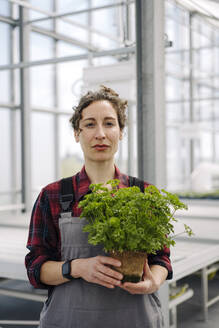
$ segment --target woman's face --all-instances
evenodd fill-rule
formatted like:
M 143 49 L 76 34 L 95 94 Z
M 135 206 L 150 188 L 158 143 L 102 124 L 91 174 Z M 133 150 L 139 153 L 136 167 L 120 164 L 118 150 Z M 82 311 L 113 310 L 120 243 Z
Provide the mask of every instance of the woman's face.
M 104 100 L 94 102 L 87 107 L 83 109 L 82 113 L 82 117 L 79 124 L 79 131 L 75 131 L 75 136 L 76 142 L 80 142 L 82 149 L 84 154 L 85 160 L 94 161 L 105 161 L 112 160 L 118 148 L 118 144 L 122 137 L 122 132 L 119 126 L 117 114 L 110 102 Z

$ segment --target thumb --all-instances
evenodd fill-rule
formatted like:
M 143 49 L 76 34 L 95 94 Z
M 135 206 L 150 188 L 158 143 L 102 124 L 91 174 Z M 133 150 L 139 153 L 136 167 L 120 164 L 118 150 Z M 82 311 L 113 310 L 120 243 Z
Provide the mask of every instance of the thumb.
M 144 266 L 143 272 L 144 276 L 148 276 L 147 277 L 151 276 L 151 272 L 150 268 L 148 264 L 148 259 L 146 259 Z

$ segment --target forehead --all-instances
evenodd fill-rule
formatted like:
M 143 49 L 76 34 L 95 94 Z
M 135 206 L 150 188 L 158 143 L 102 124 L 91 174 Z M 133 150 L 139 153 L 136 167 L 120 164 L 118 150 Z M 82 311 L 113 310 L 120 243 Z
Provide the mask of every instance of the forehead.
M 116 111 L 110 102 L 103 100 L 101 101 L 96 101 L 90 104 L 90 105 L 83 109 L 82 114 L 82 120 L 90 118 L 99 119 L 97 118 L 111 117 L 115 119 L 117 119 L 117 115 Z

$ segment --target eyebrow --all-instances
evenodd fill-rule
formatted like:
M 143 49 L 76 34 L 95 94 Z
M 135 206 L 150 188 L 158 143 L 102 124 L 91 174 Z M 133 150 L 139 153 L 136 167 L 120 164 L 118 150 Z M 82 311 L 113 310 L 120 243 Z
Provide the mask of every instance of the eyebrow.
M 82 118 L 82 122 L 84 122 L 88 120 L 96 121 L 96 119 L 92 117 L 83 119 Z M 116 121 L 116 118 L 112 117 L 104 117 L 104 120 L 112 120 Z

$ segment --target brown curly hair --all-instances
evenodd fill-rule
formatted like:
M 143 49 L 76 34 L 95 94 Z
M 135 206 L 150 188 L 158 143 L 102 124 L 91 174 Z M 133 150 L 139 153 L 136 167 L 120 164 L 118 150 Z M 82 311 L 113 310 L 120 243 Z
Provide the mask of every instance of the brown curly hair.
M 127 100 L 125 100 L 121 99 L 117 93 L 113 90 L 103 85 L 101 85 L 99 90 L 95 91 L 89 91 L 83 96 L 81 98 L 79 102 L 78 106 L 73 107 L 74 112 L 72 116 L 69 120 L 74 130 L 77 131 L 79 130 L 79 123 L 82 117 L 82 113 L 83 109 L 87 107 L 94 102 L 99 101 L 105 100 L 109 102 L 113 107 L 116 111 L 119 125 L 120 126 L 120 130 L 123 130 L 125 126 L 127 119 L 125 111 L 126 111 L 127 105 L 128 104 Z

